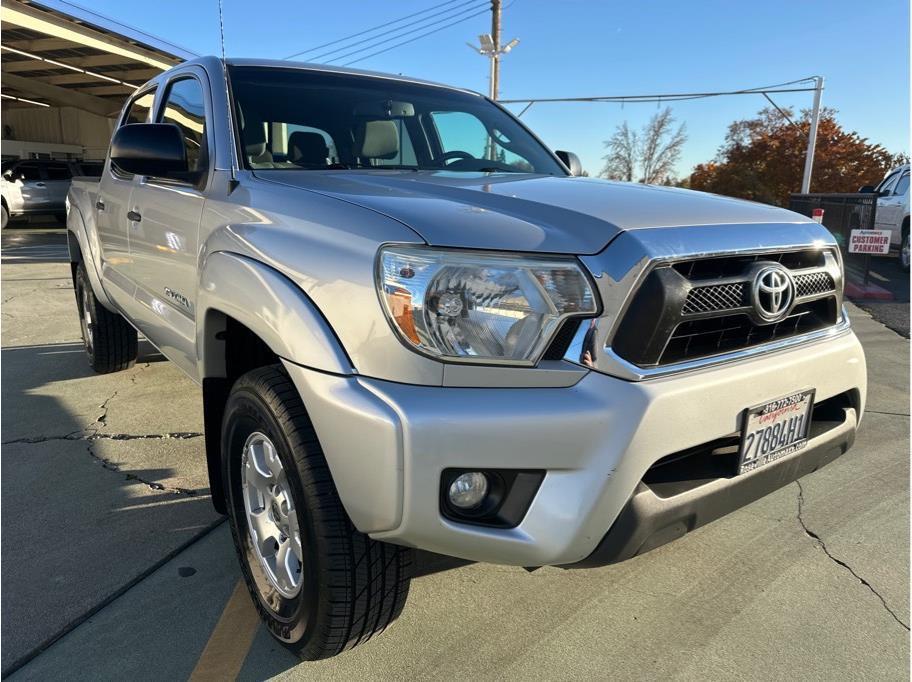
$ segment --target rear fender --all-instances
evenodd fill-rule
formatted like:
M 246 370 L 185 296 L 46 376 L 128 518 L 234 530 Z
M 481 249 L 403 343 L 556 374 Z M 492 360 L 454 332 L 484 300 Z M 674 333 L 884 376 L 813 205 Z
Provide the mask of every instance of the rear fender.
M 82 213 L 74 202 L 71 202 L 67 217 L 67 236 L 70 261 L 72 264 L 83 263 L 94 293 L 99 302 L 110 310 L 115 311 L 115 307 L 108 297 L 104 289 L 100 275 L 100 257 L 97 240 L 90 240 L 89 233 Z

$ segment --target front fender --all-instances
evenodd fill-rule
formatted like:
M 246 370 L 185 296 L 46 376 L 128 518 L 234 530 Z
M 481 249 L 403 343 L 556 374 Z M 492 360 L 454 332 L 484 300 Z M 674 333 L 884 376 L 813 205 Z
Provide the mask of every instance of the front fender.
M 224 353 L 220 341 L 209 325 L 214 313 L 230 316 L 251 330 L 278 356 L 293 363 L 324 372 L 345 375 L 354 373 L 352 364 L 324 317 L 303 291 L 285 276 L 269 266 L 248 257 L 228 252 L 221 251 L 208 254 L 201 268 L 197 304 L 197 350 L 200 378 L 225 376 Z

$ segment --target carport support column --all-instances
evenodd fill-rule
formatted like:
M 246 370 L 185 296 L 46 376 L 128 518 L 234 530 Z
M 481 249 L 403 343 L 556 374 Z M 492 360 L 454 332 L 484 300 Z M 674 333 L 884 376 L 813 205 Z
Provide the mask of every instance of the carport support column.
M 810 187 L 819 121 L 822 94 L 824 79 L 822 76 L 815 77 L 816 85 L 813 108 L 809 133 L 805 164 L 801 190 L 802 195 L 810 192 Z

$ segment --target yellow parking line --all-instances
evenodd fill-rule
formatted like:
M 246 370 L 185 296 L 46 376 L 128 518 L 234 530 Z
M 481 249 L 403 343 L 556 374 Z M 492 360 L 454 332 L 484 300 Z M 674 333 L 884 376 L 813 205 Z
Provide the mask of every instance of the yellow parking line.
M 243 580 L 239 580 L 220 617 L 189 679 L 192 682 L 236 679 L 247 656 L 259 623 L 259 619 Z

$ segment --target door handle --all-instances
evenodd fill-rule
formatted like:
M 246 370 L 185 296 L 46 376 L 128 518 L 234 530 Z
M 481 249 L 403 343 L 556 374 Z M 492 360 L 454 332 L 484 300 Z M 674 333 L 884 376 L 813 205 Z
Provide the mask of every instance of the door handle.
M 139 222 L 143 219 L 139 212 L 130 210 L 127 214 L 128 219 L 132 222 Z
M 95 203 L 96 210 L 103 211 L 105 210 L 105 205 L 103 201 L 99 200 Z
M 46 187 L 45 183 L 43 182 L 36 182 L 35 185 L 35 187 L 43 188 Z

